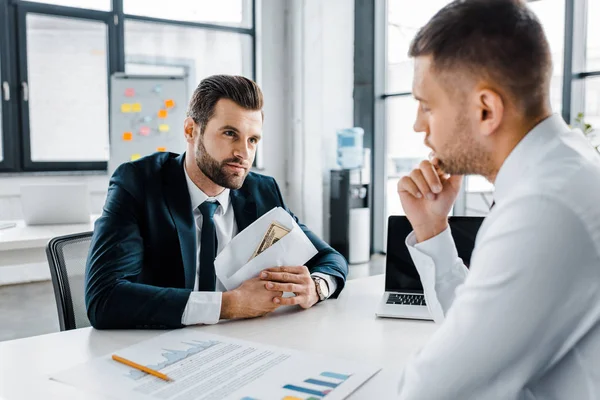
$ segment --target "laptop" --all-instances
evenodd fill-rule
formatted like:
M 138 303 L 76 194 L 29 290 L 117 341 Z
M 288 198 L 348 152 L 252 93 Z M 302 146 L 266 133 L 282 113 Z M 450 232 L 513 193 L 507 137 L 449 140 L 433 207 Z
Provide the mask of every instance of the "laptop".
M 21 186 L 21 200 L 25 222 L 28 225 L 80 224 L 86 223 L 90 223 L 90 205 L 89 194 L 87 184 L 69 183 L 62 184 L 34 184 Z
M 431 320 L 432 318 L 427 307 L 420 278 L 405 242 L 406 238 L 413 230 L 411 225 L 406 216 L 390 216 L 388 222 L 385 291 L 376 313 L 377 317 L 383 317 L 417 319 Z M 477 233 L 485 217 L 449 217 L 449 223 L 459 256 L 468 268 L 469 266 Z

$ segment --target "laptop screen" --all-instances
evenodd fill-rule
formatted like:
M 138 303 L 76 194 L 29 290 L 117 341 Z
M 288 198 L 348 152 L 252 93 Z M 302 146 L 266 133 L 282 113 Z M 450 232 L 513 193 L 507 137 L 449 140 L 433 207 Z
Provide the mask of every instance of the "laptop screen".
M 388 231 L 386 265 L 386 278 L 385 289 L 389 292 L 406 292 L 423 293 L 423 288 L 418 273 L 405 243 L 406 238 L 412 231 L 412 227 L 406 216 L 390 216 L 388 222 Z M 449 223 L 459 256 L 468 268 L 469 267 L 477 233 L 485 217 L 449 217 Z

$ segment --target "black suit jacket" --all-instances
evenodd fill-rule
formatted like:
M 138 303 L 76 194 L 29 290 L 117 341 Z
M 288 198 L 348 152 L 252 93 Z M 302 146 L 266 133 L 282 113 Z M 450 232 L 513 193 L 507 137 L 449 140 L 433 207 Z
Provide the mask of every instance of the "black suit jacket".
M 85 298 L 88 315 L 92 325 L 97 328 L 181 328 L 181 318 L 196 279 L 196 235 L 192 208 L 183 167 L 185 154 L 156 153 L 139 160 L 121 165 L 112 176 L 103 213 L 96 222 L 87 263 L 85 282 Z M 317 249 L 319 253 L 306 264 L 311 272 L 321 272 L 335 277 L 337 283 L 336 298 L 343 289 L 348 269 L 347 261 L 337 252 L 314 234 L 287 209 L 276 181 L 270 177 L 249 173 L 241 189 L 231 191 L 231 201 L 239 231 L 243 230 L 261 216 L 275 207 L 284 207 L 297 222 Z

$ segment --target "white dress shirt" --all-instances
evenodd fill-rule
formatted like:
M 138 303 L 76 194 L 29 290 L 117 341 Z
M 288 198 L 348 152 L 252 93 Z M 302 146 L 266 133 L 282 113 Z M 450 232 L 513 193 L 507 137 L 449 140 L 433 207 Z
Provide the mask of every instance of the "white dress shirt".
M 182 324 L 186 325 L 203 324 L 216 324 L 220 318 L 222 299 L 222 293 L 226 289 L 217 276 L 215 292 L 198 292 L 198 278 L 200 270 L 200 247 L 202 220 L 202 216 L 198 207 L 205 201 L 213 202 L 218 201 L 219 205 L 214 216 L 217 239 L 217 255 L 221 252 L 238 232 L 233 208 L 230 201 L 230 190 L 226 189 L 216 197 L 209 197 L 192 182 L 184 166 L 184 171 L 191 202 L 196 228 L 196 244 L 197 254 L 196 261 L 197 269 L 194 290 L 190 295 L 182 316 Z M 333 277 L 320 273 L 313 273 L 312 276 L 319 276 L 326 280 L 331 293 L 334 293 L 337 287 L 337 283 Z
M 581 132 L 572 130 L 555 114 L 536 126 L 516 147 L 502 165 L 495 183 L 495 206 L 483 223 L 478 234 L 469 273 L 459 258 L 449 228 L 438 236 L 418 244 L 413 233 L 407 238 L 407 244 L 422 281 L 428 307 L 436 322 L 443 323 L 427 345 L 416 354 L 403 371 L 399 389 L 400 399 L 600 399 L 600 157 Z

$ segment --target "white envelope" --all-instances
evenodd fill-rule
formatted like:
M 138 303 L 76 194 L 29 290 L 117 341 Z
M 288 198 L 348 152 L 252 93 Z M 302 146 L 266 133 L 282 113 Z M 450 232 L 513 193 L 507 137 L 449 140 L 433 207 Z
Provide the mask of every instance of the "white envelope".
M 244 281 L 258 276 L 261 271 L 267 268 L 282 266 L 302 266 L 319 252 L 295 221 L 283 208 L 277 207 L 262 216 L 233 238 L 231 242 L 221 251 L 215 260 L 215 266 L 216 274 L 227 290 L 232 290 L 240 286 Z M 285 236 L 252 260 L 248 261 L 262 240 L 269 226 L 274 221 L 291 230 Z

